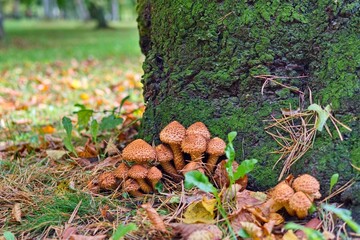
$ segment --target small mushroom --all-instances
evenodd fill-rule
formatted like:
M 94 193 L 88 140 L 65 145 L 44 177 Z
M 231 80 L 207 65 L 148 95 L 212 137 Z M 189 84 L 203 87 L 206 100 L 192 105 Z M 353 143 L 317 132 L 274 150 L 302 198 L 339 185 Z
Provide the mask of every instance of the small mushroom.
M 292 184 L 292 185 L 296 192 L 300 191 L 306 194 L 310 199 L 312 202 L 314 199 L 318 199 L 321 197 L 320 188 L 320 183 L 312 176 L 308 174 L 303 174 L 295 179 Z
M 144 196 L 142 195 L 144 194 L 139 191 L 140 187 L 138 183 L 133 179 L 129 179 L 125 181 L 123 185 L 123 190 L 130 193 L 131 195 L 135 197 L 139 197 Z
M 169 144 L 169 145 L 172 150 L 174 157 L 175 168 L 180 171 L 185 165 L 185 163 L 181 149 L 181 143 L 185 136 L 186 131 L 185 127 L 178 122 L 177 121 L 173 121 L 164 128 L 160 133 L 160 140 L 165 143 Z
M 277 185 L 274 188 L 269 195 L 270 195 L 270 199 L 264 204 L 269 208 L 271 214 L 272 213 L 276 212 L 279 210 L 284 207 L 290 215 L 295 215 L 295 212 L 289 206 L 289 199 L 294 195 L 294 191 L 286 182 L 282 182 Z
M 204 169 L 202 167 L 200 162 L 196 162 L 192 161 L 191 162 L 185 165 L 185 166 L 181 171 L 184 176 L 187 172 L 188 172 L 197 170 L 202 173 L 205 173 Z
M 206 140 L 207 141 L 209 141 L 211 137 L 210 133 L 208 129 L 204 123 L 200 122 L 196 122 L 188 127 L 186 131 L 186 135 L 193 135 L 191 134 L 199 135 L 203 136 Z
M 133 165 L 130 169 L 128 173 L 128 176 L 136 180 L 142 190 L 146 193 L 150 193 L 152 190 L 151 186 L 150 186 L 145 182 L 145 178 L 146 178 L 148 173 L 148 169 L 141 165 Z
M 123 162 L 114 170 L 113 174 L 116 175 L 114 176 L 123 181 L 125 181 L 126 180 L 128 176 L 128 172 L 130 168 L 126 165 L 127 164 Z
M 217 162 L 219 157 L 223 155 L 224 155 L 226 146 L 226 144 L 221 138 L 215 137 L 208 142 L 207 150 L 206 151 L 209 155 L 209 157 L 206 166 L 207 170 L 211 173 L 216 165 Z
M 183 151 L 186 153 L 190 154 L 192 162 L 193 161 L 201 162 L 202 160 L 203 153 L 206 151 L 207 143 L 205 138 L 201 135 L 197 135 L 193 134 L 194 135 L 187 135 L 182 142 L 181 146 Z
M 304 193 L 300 191 L 298 192 L 296 192 L 289 200 L 289 207 L 295 211 L 296 215 L 299 219 L 303 219 L 304 218 L 308 215 L 308 211 L 312 205 L 312 203 L 305 193 Z
M 171 163 L 170 161 L 173 159 L 173 155 L 172 151 L 168 147 L 163 144 L 161 144 L 155 147 L 157 158 L 158 161 L 164 170 L 166 172 L 171 176 L 173 177 L 176 182 L 178 182 L 182 180 L 182 178 L 178 173 L 177 171 Z
M 155 190 L 156 185 L 162 177 L 162 173 L 161 172 L 157 167 L 154 166 L 152 167 L 148 170 L 147 178 L 151 183 L 153 189 Z
M 98 183 L 101 189 L 112 190 L 117 188 L 119 184 L 119 182 L 116 178 L 114 174 L 111 172 L 103 172 L 105 173 L 101 173 L 98 178 Z
M 138 139 L 133 141 L 124 148 L 122 154 L 123 159 L 127 160 L 128 161 L 135 162 L 140 164 L 147 163 L 153 160 L 155 160 L 156 156 L 155 149 L 154 151 L 153 147 L 143 140 L 142 139 Z

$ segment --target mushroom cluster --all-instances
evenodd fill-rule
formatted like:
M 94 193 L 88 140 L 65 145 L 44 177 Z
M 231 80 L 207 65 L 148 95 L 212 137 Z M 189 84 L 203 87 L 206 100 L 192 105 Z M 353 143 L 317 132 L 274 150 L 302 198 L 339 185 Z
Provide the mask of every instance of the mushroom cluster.
M 121 185 L 124 190 L 135 196 L 139 196 L 143 193 L 149 193 L 155 190 L 155 185 L 162 177 L 162 173 L 155 165 L 160 165 L 163 171 L 172 178 L 175 182 L 179 182 L 183 179 L 183 175 L 187 172 L 195 170 L 210 174 L 213 172 L 220 156 L 224 155 L 226 145 L 224 141 L 217 137 L 211 139 L 211 134 L 203 122 L 197 122 L 193 124 L 186 129 L 183 125 L 176 121 L 173 121 L 164 128 L 160 133 L 160 139 L 163 143 L 153 147 L 141 139 L 134 140 L 124 148 L 122 154 L 123 162 L 112 172 L 103 173 L 99 178 L 99 184 L 101 188 L 108 189 L 113 189 Z M 208 156 L 207 162 L 204 162 L 204 156 Z M 190 159 L 186 159 L 188 155 Z
M 298 177 L 293 181 L 283 181 L 276 185 L 269 194 L 270 198 L 264 204 L 269 213 L 273 213 L 278 211 L 283 208 L 285 208 L 289 215 L 294 216 L 296 215 L 299 219 L 303 219 L 308 215 L 308 211 L 311 207 L 313 203 L 314 199 L 319 199 L 321 196 L 320 191 L 320 184 L 315 178 L 307 174 L 305 174 Z

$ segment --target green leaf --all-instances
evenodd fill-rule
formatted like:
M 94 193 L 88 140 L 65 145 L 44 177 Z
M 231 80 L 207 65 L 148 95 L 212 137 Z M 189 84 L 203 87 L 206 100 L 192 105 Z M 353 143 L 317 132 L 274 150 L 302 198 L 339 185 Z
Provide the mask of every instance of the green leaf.
M 91 117 L 92 117 L 94 111 L 89 109 L 84 109 L 77 112 L 76 112 L 78 119 L 78 124 L 81 130 L 82 129 L 86 127 L 87 127 Z
M 12 232 L 6 231 L 3 233 L 3 235 L 5 239 L 6 240 L 16 240 L 16 237 L 15 236 Z
M 325 240 L 325 237 L 318 231 L 307 227 L 301 226 L 303 225 L 296 224 L 292 222 L 285 224 L 285 229 L 288 230 L 299 230 L 303 231 L 309 240 Z
M 334 213 L 345 222 L 346 222 L 349 227 L 354 231 L 357 233 L 360 233 L 360 225 L 353 221 L 351 215 L 351 211 L 350 211 L 346 209 L 336 208 L 335 206 L 327 204 L 322 205 L 322 207 L 326 210 Z
M 332 192 L 332 188 L 335 186 L 338 181 L 339 178 L 339 174 L 337 172 L 335 175 L 334 173 L 331 177 L 330 182 L 330 187 L 329 191 L 330 193 Z
M 98 122 L 94 119 L 93 119 L 90 126 L 90 131 L 92 138 L 93 142 L 95 142 L 96 144 L 97 140 L 97 135 L 99 130 L 99 126 Z
M 246 160 L 242 161 L 240 165 L 238 167 L 235 173 L 234 172 L 234 177 L 235 181 L 243 177 L 254 169 L 255 166 L 258 161 L 259 160 L 253 159 L 249 159 L 251 160 Z
M 127 234 L 132 231 L 134 231 L 138 229 L 138 227 L 133 223 L 129 223 L 131 224 L 123 225 L 119 225 L 113 234 L 112 237 L 113 240 L 118 240 L 122 238 Z
M 228 139 L 229 143 L 232 143 L 235 138 L 236 138 L 237 134 L 237 132 L 233 131 L 234 132 L 230 132 L 228 135 Z
M 331 108 L 330 105 L 328 105 L 323 109 L 317 104 L 312 104 L 308 107 L 308 111 L 309 110 L 317 112 L 318 116 L 318 118 L 315 124 L 316 129 L 320 131 L 322 131 L 324 126 L 325 126 L 326 122 L 330 115 Z
M 111 130 L 115 128 L 117 126 L 123 122 L 123 119 L 121 118 L 116 118 L 115 115 L 112 114 L 107 117 L 104 117 L 101 122 L 100 125 L 100 130 L 102 131 L 107 130 Z
M 198 171 L 190 171 L 185 174 L 185 186 L 188 190 L 189 189 L 195 186 L 201 190 L 205 192 L 216 194 L 217 194 L 217 190 L 209 181 L 208 177 L 202 173 Z
M 72 128 L 73 128 L 72 123 L 70 119 L 71 118 L 65 117 L 63 117 L 62 122 L 64 128 L 67 134 L 67 136 L 70 136 L 71 138 Z
M 246 239 L 251 237 L 244 229 L 240 229 L 238 233 L 238 234 L 241 238 Z
M 124 98 L 122 100 L 119 107 L 119 112 L 120 112 L 126 100 L 127 101 L 130 97 L 130 95 L 129 95 Z

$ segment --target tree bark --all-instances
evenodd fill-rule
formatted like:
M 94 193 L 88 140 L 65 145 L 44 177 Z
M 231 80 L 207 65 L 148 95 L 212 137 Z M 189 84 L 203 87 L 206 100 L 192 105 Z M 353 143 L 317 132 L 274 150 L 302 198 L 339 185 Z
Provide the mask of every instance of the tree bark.
M 356 171 L 350 164 L 360 167 L 360 123 L 359 125 L 360 101 L 360 39 L 360 6 L 354 1 L 335 1 L 331 0 L 315 1 L 269 1 L 265 0 L 245 1 L 220 0 L 216 1 L 189 1 L 139 0 L 137 10 L 139 14 L 138 21 L 141 48 L 146 57 L 143 67 L 144 97 L 147 105 L 143 118 L 141 136 L 149 141 L 158 140 L 159 131 L 171 121 L 176 119 L 186 127 L 197 121 L 203 121 L 209 128 L 212 135 L 226 139 L 226 135 L 231 131 L 237 131 L 238 135 L 235 145 L 237 152 L 237 159 L 257 158 L 260 162 L 251 174 L 250 187 L 263 190 L 275 185 L 281 167 L 280 163 L 273 171 L 273 166 L 280 155 L 269 153 L 279 148 L 264 130 L 271 116 L 281 116 L 280 109 L 299 106 L 299 95 L 276 85 L 266 85 L 264 95 L 260 94 L 264 81 L 253 76 L 264 74 L 293 77 L 308 76 L 305 78 L 281 79 L 282 83 L 306 91 L 310 88 L 315 102 L 325 106 L 331 103 L 338 119 L 353 128 L 351 134 L 342 129 L 346 140 L 341 143 L 337 137 L 331 138 L 324 132 L 319 132 L 312 150 L 292 167 L 293 174 L 309 173 L 321 180 L 323 193 L 327 193 L 331 175 L 339 172 L 342 184 L 356 175 Z M 357 188 L 357 201 L 360 205 L 360 186 L 358 181 L 352 189 Z M 307 94 L 303 108 L 309 104 Z

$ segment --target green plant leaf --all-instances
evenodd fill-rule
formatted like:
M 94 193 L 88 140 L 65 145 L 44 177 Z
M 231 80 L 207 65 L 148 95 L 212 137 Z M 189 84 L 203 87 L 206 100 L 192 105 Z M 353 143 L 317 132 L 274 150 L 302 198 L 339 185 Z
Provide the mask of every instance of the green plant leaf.
M 115 128 L 117 126 L 123 122 L 123 120 L 122 118 L 118 118 L 114 115 L 112 114 L 108 116 L 103 118 L 100 124 L 100 130 L 102 131 L 107 130 L 111 130 Z
M 3 233 L 3 238 L 4 236 L 5 240 L 16 240 L 16 237 L 15 236 L 12 232 L 6 231 Z
M 230 182 L 230 185 L 234 184 L 235 180 L 234 178 L 234 174 L 233 170 L 232 165 L 235 159 L 235 151 L 233 145 L 233 141 L 237 135 L 237 132 L 233 131 L 228 134 L 228 144 L 226 145 L 225 152 L 226 156 L 228 160 L 225 165 L 226 170 L 228 174 Z
M 188 190 L 189 189 L 195 186 L 201 190 L 205 192 L 216 194 L 217 194 L 217 190 L 210 182 L 207 176 L 202 173 L 198 171 L 190 171 L 185 174 L 185 186 Z
M 331 108 L 330 105 L 328 105 L 323 109 L 317 104 L 312 104 L 308 107 L 308 111 L 309 110 L 317 112 L 318 116 L 318 118 L 315 124 L 316 129 L 320 131 L 322 131 L 324 126 L 325 126 L 326 122 L 330 115 Z
M 259 160 L 253 159 L 248 159 L 250 160 L 245 160 L 241 162 L 241 163 L 238 167 L 235 173 L 234 174 L 234 179 L 235 181 L 243 177 L 254 169 L 255 166 L 258 161 Z
M 353 220 L 351 216 L 351 211 L 350 211 L 346 209 L 336 208 L 335 206 L 327 204 L 323 204 L 325 205 L 322 205 L 322 208 L 335 214 L 345 222 L 347 223 L 347 224 L 354 232 L 359 233 L 360 233 L 360 225 Z
M 87 127 L 91 117 L 92 117 L 94 111 L 89 109 L 83 109 L 81 110 L 76 112 L 78 119 L 78 124 L 80 128 L 81 129 L 82 129 Z
M 240 229 L 238 233 L 238 234 L 241 238 L 246 239 L 251 237 L 244 229 Z
M 138 227 L 133 223 L 129 223 L 131 224 L 123 225 L 119 225 L 113 234 L 112 237 L 113 240 L 118 240 L 122 238 L 127 234 L 132 231 L 134 231 L 138 229 Z
M 333 186 L 337 184 L 339 178 L 339 174 L 337 172 L 335 175 L 334 173 L 331 177 L 330 182 L 330 187 L 329 191 L 331 194 L 332 190 L 333 187 L 335 187 Z
M 97 140 L 97 136 L 99 129 L 99 125 L 97 121 L 98 120 L 93 119 L 90 125 L 90 131 L 92 138 L 93 142 L 95 142 L 96 144 Z
M 230 132 L 228 135 L 228 139 L 229 143 L 232 143 L 235 138 L 236 138 L 237 134 L 237 132 L 233 131 L 234 132 Z
M 127 96 L 121 100 L 121 102 L 119 108 L 119 112 L 120 112 L 124 104 L 130 97 L 130 95 Z
M 288 230 L 300 230 L 304 232 L 307 237 L 307 239 L 312 240 L 325 240 L 325 238 L 322 234 L 322 233 L 316 230 L 307 227 L 301 226 L 303 225 L 296 224 L 292 222 L 285 224 L 285 229 Z
M 71 138 L 72 128 L 73 128 L 72 123 L 70 119 L 71 118 L 65 117 L 62 118 L 62 123 L 65 130 L 67 134 L 67 136 L 70 136 Z

